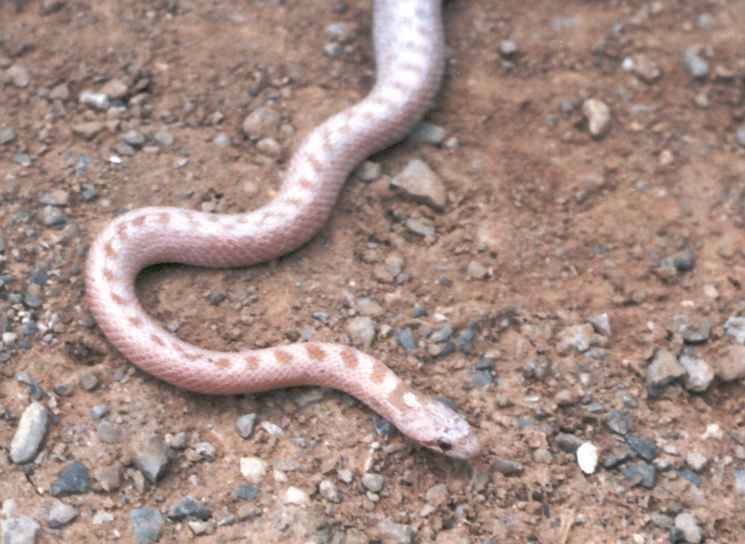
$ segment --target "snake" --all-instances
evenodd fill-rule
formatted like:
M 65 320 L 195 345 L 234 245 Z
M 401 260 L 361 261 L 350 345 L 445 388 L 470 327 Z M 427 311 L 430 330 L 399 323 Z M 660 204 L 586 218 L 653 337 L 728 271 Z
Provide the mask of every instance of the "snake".
M 412 388 L 379 359 L 348 345 L 310 341 L 233 352 L 211 351 L 189 343 L 164 328 L 143 309 L 135 290 L 136 278 L 142 269 L 162 262 L 214 268 L 246 267 L 281 257 L 307 243 L 324 225 L 348 176 L 368 157 L 404 139 L 433 104 L 444 73 L 445 45 L 441 0 L 372 0 L 372 30 L 376 72 L 374 86 L 363 99 L 331 117 L 310 131 L 292 156 L 276 195 L 267 204 L 246 213 L 221 214 L 174 207 L 143 207 L 118 215 L 101 230 L 89 247 L 85 269 L 85 299 L 99 329 L 118 352 L 143 371 L 177 387 L 202 394 L 233 395 L 256 393 L 274 389 L 307 385 L 329 387 L 351 395 L 382 416 L 416 444 L 458 459 L 471 459 L 480 452 L 478 435 L 466 418 L 445 401 Z

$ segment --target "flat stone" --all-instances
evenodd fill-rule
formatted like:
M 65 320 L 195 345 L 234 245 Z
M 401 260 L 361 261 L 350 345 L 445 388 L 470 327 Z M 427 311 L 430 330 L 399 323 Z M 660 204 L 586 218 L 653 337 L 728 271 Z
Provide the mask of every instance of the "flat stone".
M 75 461 L 66 465 L 60 473 L 57 479 L 50 487 L 50 494 L 55 497 L 63 497 L 71 495 L 87 493 L 90 489 L 90 478 L 88 468 L 80 462 Z
M 35 458 L 47 432 L 49 421 L 49 413 L 46 407 L 40 403 L 33 401 L 24 411 L 20 418 L 19 423 L 10 446 L 10 456 L 13 463 L 18 464 L 23 464 L 31 461 Z
M 171 520 L 178 521 L 189 519 L 198 519 L 204 521 L 210 518 L 212 513 L 209 507 L 196 500 L 190 496 L 186 496 L 168 510 L 168 516 Z
M 2 544 L 35 544 L 40 528 L 40 524 L 33 519 L 28 517 L 10 517 L 0 521 L 0 534 L 2 537 Z
M 346 329 L 354 345 L 365 348 L 370 348 L 376 336 L 376 323 L 372 318 L 364 316 L 351 319 L 347 324 Z
M 245 457 L 240 459 L 240 472 L 248 481 L 255 484 L 260 482 L 265 476 L 267 469 L 267 462 L 257 457 Z
M 680 365 L 674 354 L 667 350 L 661 349 L 656 352 L 652 361 L 647 370 L 647 385 L 650 391 L 656 395 L 663 388 L 674 382 L 686 374 L 685 368 Z
M 446 189 L 440 177 L 423 161 L 416 159 L 409 162 L 402 171 L 391 180 L 391 187 L 399 191 L 406 196 L 412 199 L 423 203 L 439 211 L 443 211 L 447 203 L 447 194 Z
M 244 439 L 249 439 L 253 435 L 255 424 L 257 417 L 255 413 L 241 415 L 236 421 L 236 428 L 240 436 Z
M 725 382 L 733 381 L 745 378 L 745 346 L 737 344 L 726 347 L 720 356 L 715 362 L 716 369 L 716 373 L 721 380 Z
M 163 518 L 159 511 L 149 507 L 142 507 L 132 511 L 130 517 L 136 544 L 149 544 L 157 542 L 160 538 L 162 532 Z
M 139 445 L 135 449 L 134 461 L 136 466 L 150 482 L 154 483 L 160 480 L 166 473 L 169 463 L 169 449 L 163 439 L 160 435 L 150 435 L 141 440 Z
M 76 519 L 79 514 L 78 508 L 65 503 L 59 500 L 55 499 L 52 503 L 48 513 L 47 523 L 50 528 L 57 529 L 64 527 Z

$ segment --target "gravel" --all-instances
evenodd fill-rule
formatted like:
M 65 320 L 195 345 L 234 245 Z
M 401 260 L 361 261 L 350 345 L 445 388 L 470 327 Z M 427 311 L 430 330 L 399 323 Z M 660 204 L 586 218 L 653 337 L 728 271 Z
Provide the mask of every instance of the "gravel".
M 161 536 L 163 525 L 163 518 L 161 514 L 158 510 L 148 507 L 143 507 L 132 510 L 130 517 L 136 544 L 149 544 L 158 542 Z
M 91 488 L 89 471 L 87 467 L 78 461 L 70 463 L 64 467 L 50 488 L 50 494 L 55 497 L 64 497 L 72 495 L 87 493 Z
M 17 428 L 10 445 L 10 456 L 13 463 L 18 464 L 23 464 L 32 461 L 36 456 L 47 433 L 49 424 L 49 413 L 46 407 L 40 403 L 33 401 L 24 411 L 21 417 Z

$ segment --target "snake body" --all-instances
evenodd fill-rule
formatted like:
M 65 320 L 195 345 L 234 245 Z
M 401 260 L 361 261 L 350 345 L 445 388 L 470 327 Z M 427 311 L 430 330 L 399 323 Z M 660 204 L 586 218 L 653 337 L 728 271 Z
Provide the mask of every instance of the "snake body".
M 210 267 L 240 267 L 271 260 L 292 251 L 313 237 L 325 222 L 350 171 L 370 155 L 401 140 L 429 108 L 441 82 L 444 64 L 444 42 L 440 0 L 373 0 L 373 31 L 377 71 L 376 85 L 363 100 L 326 120 L 308 135 L 294 155 L 277 196 L 263 207 L 243 214 L 212 214 L 171 207 L 144 207 L 119 216 L 102 230 L 90 247 L 86 269 L 86 295 L 89 306 L 106 338 L 131 362 L 152 375 L 184 389 L 209 394 L 240 394 L 306 384 L 337 388 L 367 404 L 415 442 L 457 458 L 472 458 L 479 450 L 477 436 L 465 419 L 450 407 L 408 386 L 381 361 L 346 345 L 312 342 L 237 352 L 219 352 L 202 349 L 175 337 L 147 314 L 136 297 L 135 280 L 142 268 L 158 263 L 168 262 Z

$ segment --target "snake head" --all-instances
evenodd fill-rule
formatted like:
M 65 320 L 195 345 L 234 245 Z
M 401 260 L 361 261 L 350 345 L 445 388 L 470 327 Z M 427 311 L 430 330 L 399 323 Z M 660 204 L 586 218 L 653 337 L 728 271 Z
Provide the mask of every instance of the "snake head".
M 413 431 L 410 435 L 421 445 L 444 454 L 450 457 L 460 459 L 468 459 L 474 457 L 479 453 L 480 447 L 477 435 L 466 419 L 449 406 L 437 400 L 431 399 L 424 403 L 419 411 Z

